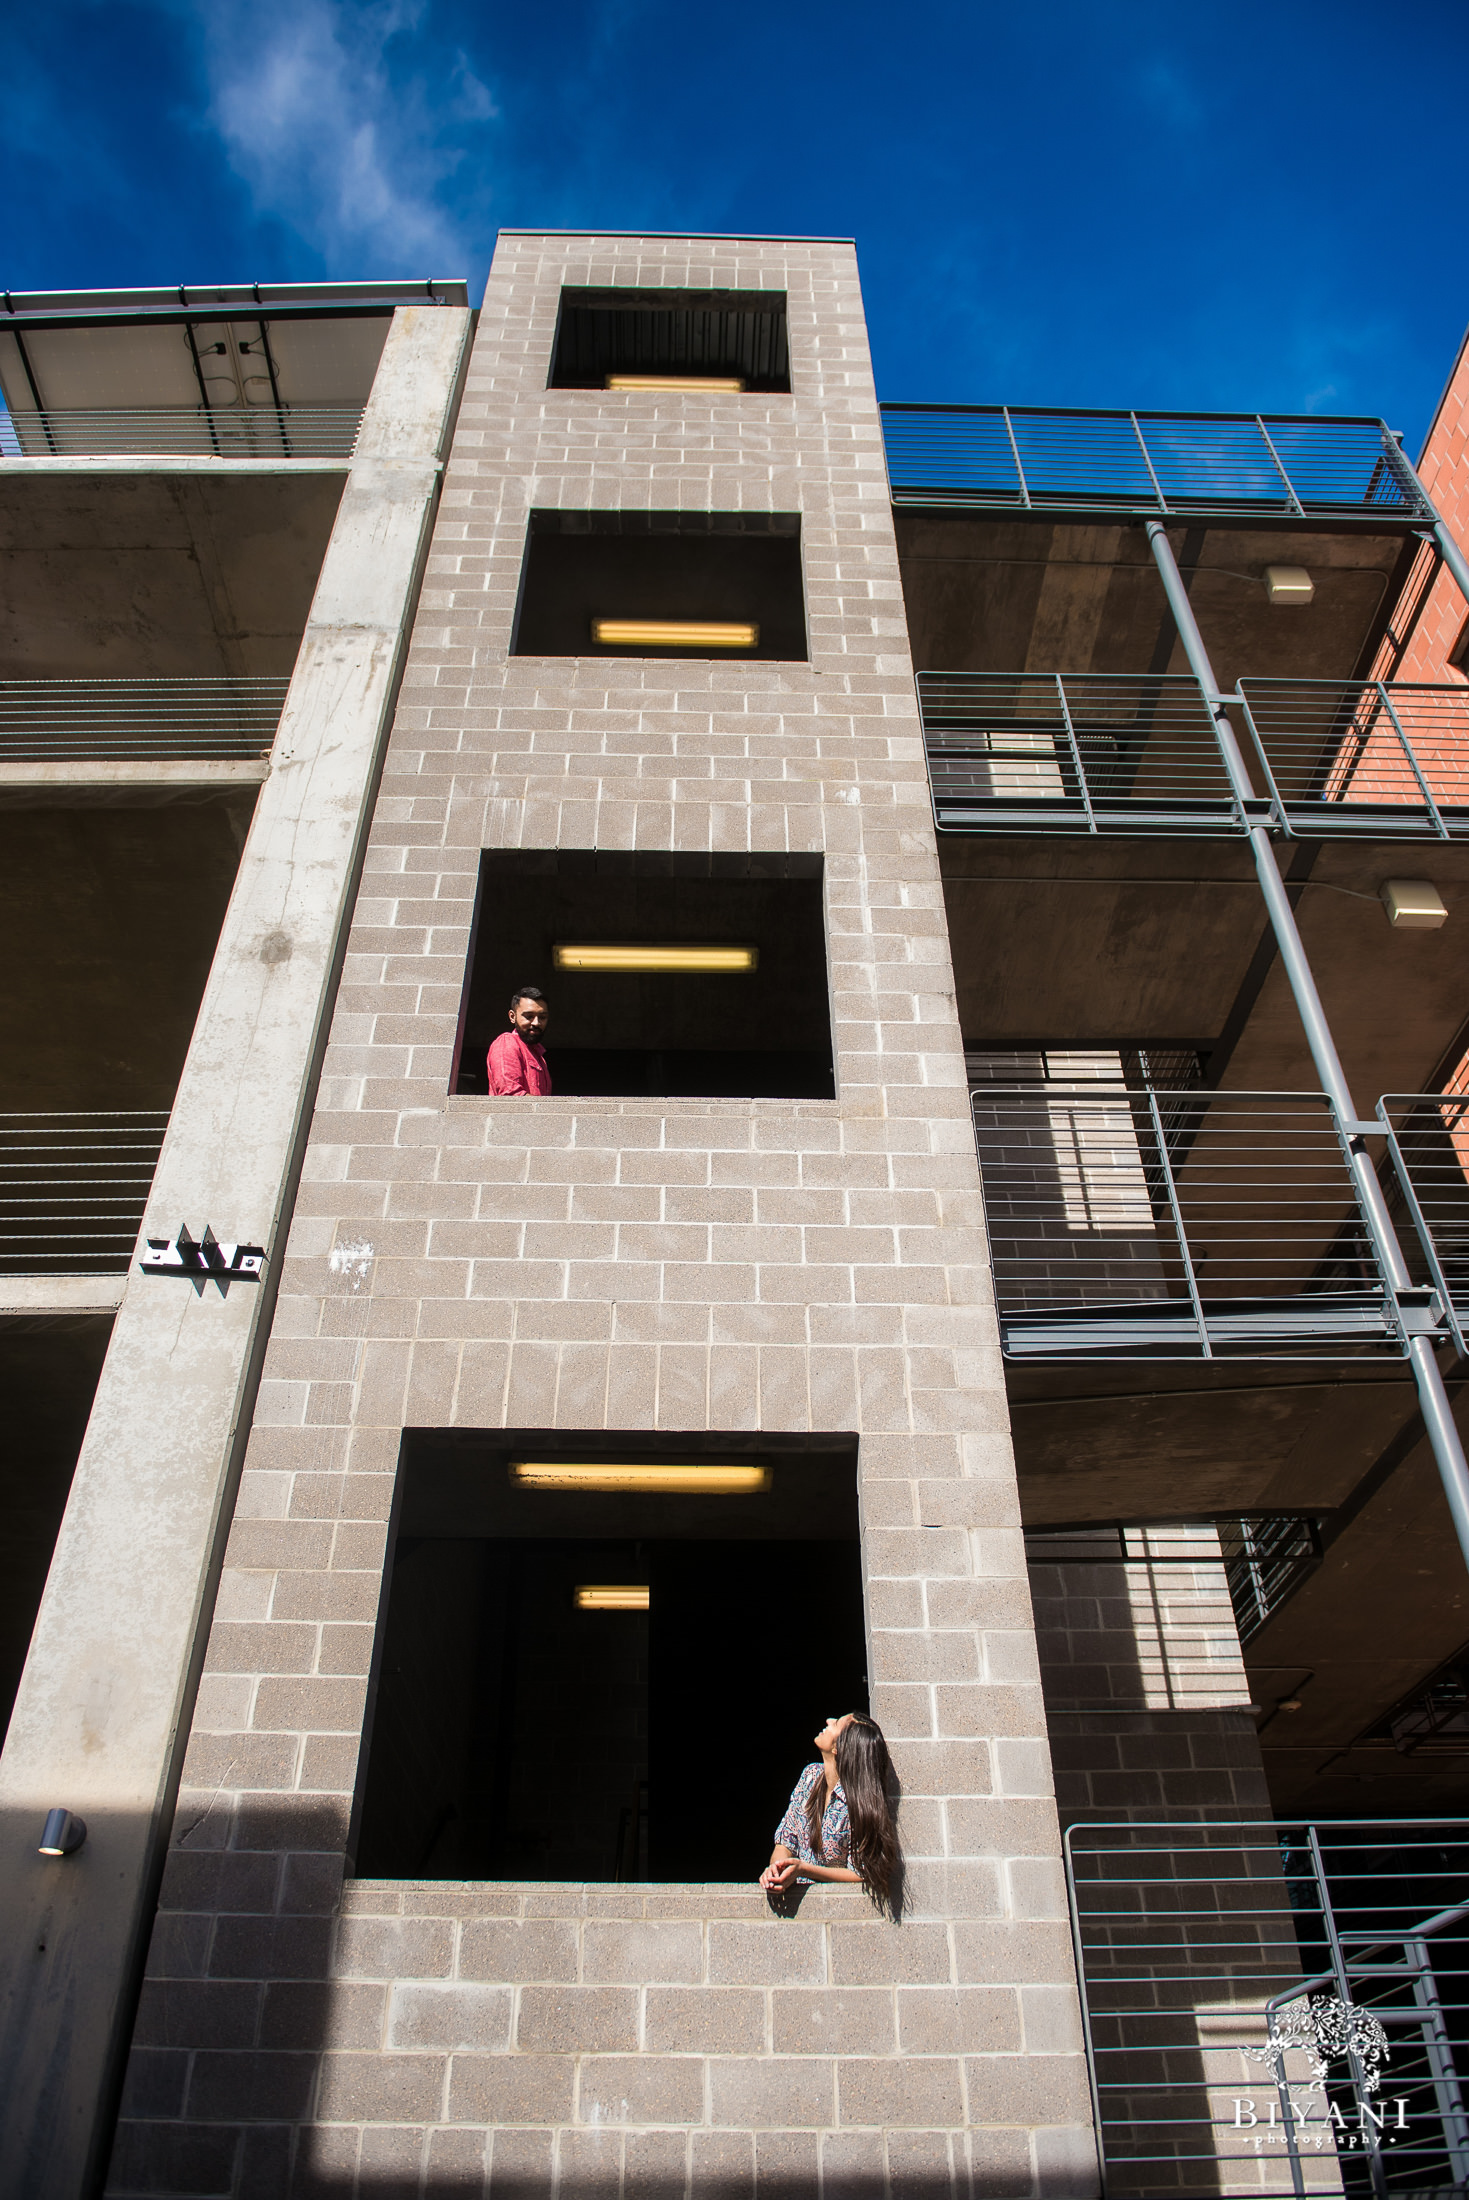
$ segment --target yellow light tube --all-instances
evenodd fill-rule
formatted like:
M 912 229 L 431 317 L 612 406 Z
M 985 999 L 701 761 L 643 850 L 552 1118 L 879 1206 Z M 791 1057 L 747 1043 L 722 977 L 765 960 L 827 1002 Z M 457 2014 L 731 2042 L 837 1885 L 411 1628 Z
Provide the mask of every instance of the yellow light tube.
M 593 638 L 600 645 L 647 649 L 676 647 L 700 651 L 755 648 L 759 640 L 759 627 L 756 623 L 641 619 L 595 619 L 592 623 Z
M 666 944 L 581 944 L 559 943 L 553 946 L 553 964 L 556 969 L 588 972 L 657 973 L 747 973 L 758 967 L 758 948 L 741 946 L 686 946 Z
M 650 1591 L 647 1585 L 578 1585 L 574 1591 L 574 1606 L 578 1611 L 648 1611 L 650 1607 Z
M 772 1485 L 769 1466 L 741 1464 L 636 1464 L 523 1461 L 510 1464 L 510 1481 L 527 1490 L 629 1494 L 737 1495 L 764 1492 Z
M 608 390 L 636 391 L 707 392 L 738 394 L 745 390 L 745 380 L 738 377 L 696 376 L 626 373 L 609 373 L 604 384 Z

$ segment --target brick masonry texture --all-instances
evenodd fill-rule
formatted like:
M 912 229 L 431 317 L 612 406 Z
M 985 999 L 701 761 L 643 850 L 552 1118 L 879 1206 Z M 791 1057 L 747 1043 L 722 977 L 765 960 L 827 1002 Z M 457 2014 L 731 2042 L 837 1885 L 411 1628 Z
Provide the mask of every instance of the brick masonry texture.
M 480 2191 L 1085 2194 L 1095 2178 L 1050 1768 L 948 942 L 854 252 L 839 243 L 504 236 L 487 291 L 373 826 L 207 1658 L 110 2188 L 112 2195 Z M 342 1882 L 396 1463 L 404 1427 L 856 1431 L 873 1695 L 902 1780 L 908 1914 L 880 1923 L 860 1895 L 821 1890 L 783 1919 L 753 1889 Z M 481 847 L 823 852 L 838 1097 L 833 1102 L 446 1098 Z M 508 655 L 529 508 L 800 511 L 810 664 L 536 659 Z M 546 389 L 561 284 L 786 289 L 794 394 L 714 397 Z

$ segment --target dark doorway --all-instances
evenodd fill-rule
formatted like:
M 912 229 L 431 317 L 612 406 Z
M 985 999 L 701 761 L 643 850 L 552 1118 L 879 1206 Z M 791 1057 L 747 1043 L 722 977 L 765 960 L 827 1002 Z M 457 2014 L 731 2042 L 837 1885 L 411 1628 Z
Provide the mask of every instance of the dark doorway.
M 358 1874 L 373 1877 L 595 1881 L 753 1879 L 768 1858 L 774 1828 L 826 1715 L 868 1704 L 853 1440 L 776 1440 L 759 1454 L 770 1461 L 770 1488 L 749 1498 L 529 1493 L 511 1486 L 509 1460 L 546 1437 L 409 1436 L 404 1442 L 399 1526 L 379 1630 L 379 1654 L 355 1849 Z M 645 1457 L 697 1457 L 712 1439 L 655 1437 L 638 1447 Z M 647 1610 L 586 1608 L 581 1592 L 646 1589 Z M 561 1455 L 595 1459 L 610 1439 L 584 1436 L 563 1441 Z M 787 1677 L 774 1689 L 763 1679 L 778 1662 Z
M 484 1094 L 488 1045 L 506 1026 L 511 987 L 533 983 L 546 993 L 551 1009 L 547 1054 L 556 1094 L 832 1098 L 834 1088 L 820 855 L 487 850 L 483 854 L 453 1091 Z M 626 973 L 556 968 L 556 946 L 573 941 L 750 946 L 758 953 L 754 968 L 734 974 Z

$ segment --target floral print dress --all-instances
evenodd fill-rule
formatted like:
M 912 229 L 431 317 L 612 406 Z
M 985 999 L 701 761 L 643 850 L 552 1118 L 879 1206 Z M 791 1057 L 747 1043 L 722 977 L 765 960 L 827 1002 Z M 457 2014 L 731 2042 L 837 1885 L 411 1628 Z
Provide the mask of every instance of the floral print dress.
M 850 1825 L 844 1790 L 839 1782 L 827 1801 L 822 1821 L 821 1854 L 817 1856 L 812 1847 L 806 1811 L 807 1800 L 816 1784 L 825 1778 L 824 1764 L 819 1761 L 804 1769 L 792 1794 L 784 1816 L 774 1834 L 774 1841 L 785 1846 L 800 1860 L 830 1866 L 850 1866 Z

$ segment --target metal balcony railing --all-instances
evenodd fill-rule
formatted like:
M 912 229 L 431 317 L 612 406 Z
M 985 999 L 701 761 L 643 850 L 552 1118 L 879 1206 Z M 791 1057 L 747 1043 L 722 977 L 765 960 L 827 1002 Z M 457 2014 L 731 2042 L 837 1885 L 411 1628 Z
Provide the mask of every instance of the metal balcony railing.
M 1459 1353 L 1469 1355 L 1469 1173 L 1469 1093 L 1386 1094 L 1376 1109 L 1387 1131 L 1389 1156 L 1417 1242 L 1418 1261 L 1411 1263 L 1436 1292 Z
M 1469 686 L 1357 681 L 1242 680 L 1230 711 L 1252 791 L 1235 801 L 1204 692 L 1189 675 L 1050 675 L 923 671 L 917 679 L 936 823 L 943 832 L 1013 832 L 1228 834 L 1258 823 L 1309 837 L 1458 837 L 1469 835 Z
M 979 1087 L 971 1095 L 1003 1349 L 1009 1357 L 1058 1361 L 1187 1357 L 1318 1358 L 1403 1351 L 1397 1306 L 1378 1269 L 1337 1121 L 1323 1094 L 1136 1089 L 1095 1084 Z
M 123 1111 L 107 1113 L 0 1113 L 0 1273 L 38 1275 L 126 1273 L 135 1246 L 169 1116 L 167 1111 Z
M 286 407 L 244 406 L 237 408 L 139 408 L 0 411 L 0 457 L 191 456 L 243 459 L 317 458 L 347 459 L 352 455 L 362 420 L 361 407 Z
M 1112 2200 L 1163 2193 L 1253 2193 L 1259 2200 L 1321 2192 L 1374 2200 L 1459 2194 L 1469 2186 L 1469 1825 L 1466 1819 L 1339 1819 L 1331 1824 L 1264 1818 L 1248 1824 L 1070 1826 L 1064 1853 L 1104 2193 Z
M 1117 675 L 1023 675 L 921 672 L 918 687 L 936 821 L 940 831 L 1184 832 L 1225 833 L 1245 830 L 1246 821 L 1232 795 L 1209 708 L 1197 683 L 1189 676 Z M 1258 815 L 1269 818 L 1269 801 L 1262 798 Z
M 1435 517 L 1404 460 L 1392 431 L 1379 419 L 884 404 L 881 411 L 894 504 L 1054 514 L 1073 511 L 1114 515 L 1412 521 Z
M 1218 1523 L 1219 1540 L 1240 1640 L 1248 1641 L 1321 1562 L 1322 1542 L 1317 1522 L 1309 1517 L 1243 1517 Z
M 223 760 L 256 759 L 270 754 L 289 684 L 285 678 L 238 678 L 206 679 L 0 681 L 0 762 Z
M 1103 2178 L 1109 2200 L 1165 2193 L 1370 2196 L 1463 2194 L 1469 2175 L 1469 1820 L 1072 1825 L 1065 1839 L 1066 1869 Z

